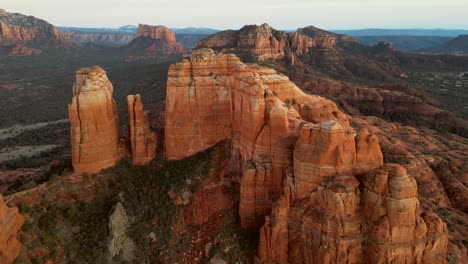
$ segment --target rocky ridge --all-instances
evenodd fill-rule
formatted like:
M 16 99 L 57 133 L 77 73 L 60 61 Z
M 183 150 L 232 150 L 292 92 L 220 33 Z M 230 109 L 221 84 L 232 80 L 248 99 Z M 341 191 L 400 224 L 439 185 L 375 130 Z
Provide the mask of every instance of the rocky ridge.
M 65 36 L 69 39 L 75 42 L 85 44 L 90 43 L 97 44 L 105 46 L 110 46 L 119 47 L 127 44 L 131 42 L 135 38 L 135 34 L 128 33 L 124 34 L 124 33 L 91 32 L 69 31 L 70 32 L 65 32 Z
M 282 59 L 287 59 L 291 64 L 295 64 L 295 57 L 307 53 L 311 48 L 334 49 L 336 40 L 343 36 L 324 31 L 319 34 L 308 36 L 303 33 L 307 29 L 301 29 L 294 33 L 287 33 L 273 29 L 267 24 L 263 24 L 259 26 L 253 25 L 246 26 L 237 31 L 231 30 L 220 32 L 203 39 L 197 43 L 197 48 L 211 48 L 223 52 L 231 52 L 240 55 L 244 54 L 252 55 L 254 61 L 263 61 L 269 59 L 275 60 Z
M 2 9 L 0 9 L 0 46 L 4 46 L 21 45 L 16 47 L 12 55 L 18 55 L 22 56 L 37 55 L 41 52 L 32 52 L 29 48 L 37 48 L 42 49 L 51 47 L 56 48 L 68 48 L 73 45 L 60 30 L 52 25 L 43 20 L 30 16 L 14 13 L 9 13 Z

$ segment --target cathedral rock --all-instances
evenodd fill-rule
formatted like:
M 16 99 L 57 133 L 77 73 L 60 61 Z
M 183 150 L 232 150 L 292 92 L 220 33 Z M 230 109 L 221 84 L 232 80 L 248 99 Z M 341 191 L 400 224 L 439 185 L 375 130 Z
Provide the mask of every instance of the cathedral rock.
M 21 248 L 21 244 L 16 237 L 18 232 L 21 228 L 25 220 L 25 218 L 19 213 L 17 208 L 11 208 L 7 207 L 3 200 L 3 196 L 0 194 L 0 263 L 7 264 L 11 264 L 15 260 L 19 253 Z
M 142 102 L 141 97 L 138 93 L 137 95 L 131 95 L 127 96 L 127 100 L 129 113 L 129 128 L 130 146 L 132 158 L 132 165 L 144 165 L 153 160 L 156 154 L 157 143 L 156 136 L 151 130 L 147 119 L 144 113 L 143 103 Z
M 102 169 L 113 166 L 119 158 L 118 145 L 119 138 L 118 127 L 118 120 L 116 104 L 113 98 L 113 86 L 108 79 L 105 71 L 97 66 L 81 69 L 76 72 L 76 82 L 73 88 L 73 95 L 72 102 L 69 106 L 69 116 L 71 124 L 72 161 L 75 172 L 80 173 L 93 173 L 98 172 Z
M 231 143 L 231 155 L 230 168 L 238 171 L 242 177 L 230 179 L 240 184 L 239 212 L 242 228 L 260 230 L 260 241 L 257 261 L 263 263 L 444 263 L 447 249 L 447 226 L 437 215 L 422 211 L 419 205 L 416 181 L 398 164 L 384 164 L 378 138 L 366 130 L 357 131 L 350 126 L 347 116 L 339 110 L 333 102 L 322 97 L 305 94 L 285 76 L 265 67 L 244 64 L 233 54 L 217 54 L 209 49 L 201 49 L 193 52 L 190 57 L 169 67 L 166 107 L 165 146 L 167 160 L 182 159 L 228 139 Z

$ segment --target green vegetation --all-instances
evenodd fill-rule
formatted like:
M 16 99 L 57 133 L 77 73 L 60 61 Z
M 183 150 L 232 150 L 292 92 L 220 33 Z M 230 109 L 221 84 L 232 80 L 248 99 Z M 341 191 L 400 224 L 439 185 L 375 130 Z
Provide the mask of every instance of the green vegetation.
M 218 145 L 206 151 L 180 161 L 165 161 L 161 155 L 147 166 L 133 167 L 128 160 L 124 160 L 112 168 L 105 170 L 98 175 L 87 175 L 85 179 L 97 181 L 95 185 L 97 195 L 92 203 L 76 202 L 70 205 L 65 205 L 44 196 L 41 201 L 40 205 L 32 207 L 25 204 L 21 205 L 21 212 L 30 216 L 32 220 L 25 225 L 21 235 L 21 240 L 24 245 L 23 249 L 32 252 L 36 249 L 46 249 L 51 257 L 56 257 L 60 261 L 70 263 L 105 263 L 107 258 L 109 232 L 108 227 L 109 215 L 117 202 L 119 193 L 123 193 L 124 199 L 123 204 L 131 220 L 131 224 L 128 234 L 135 243 L 137 247 L 135 254 L 137 258 L 136 263 L 160 263 L 164 257 L 172 232 L 171 228 L 175 218 L 179 216 L 180 207 L 176 207 L 168 196 L 169 189 L 179 190 L 184 188 L 188 179 L 199 184 L 193 184 L 191 191 L 195 192 L 202 180 L 207 177 L 210 167 L 222 164 L 217 159 L 226 158 L 221 153 L 226 153 L 226 145 Z M 25 263 L 25 252 L 22 253 L 16 263 Z M 40 264 L 44 259 L 39 256 L 35 256 L 33 260 Z M 149 235 L 152 231 L 156 236 L 156 240 L 152 243 Z M 33 236 L 34 232 L 38 237 Z

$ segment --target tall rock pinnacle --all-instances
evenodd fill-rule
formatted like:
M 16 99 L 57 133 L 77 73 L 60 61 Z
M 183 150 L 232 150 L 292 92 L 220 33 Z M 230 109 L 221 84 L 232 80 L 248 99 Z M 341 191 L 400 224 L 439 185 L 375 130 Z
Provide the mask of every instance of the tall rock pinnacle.
M 129 95 L 127 99 L 129 114 L 129 133 L 131 150 L 132 158 L 132 164 L 137 165 L 143 165 L 148 163 L 154 158 L 156 154 L 157 142 L 155 134 L 151 132 L 149 124 L 147 119 L 144 114 L 144 110 L 142 101 L 141 97 L 138 93 L 137 95 Z
M 118 120 L 116 104 L 113 98 L 113 87 L 111 83 L 108 79 L 105 71 L 100 66 L 92 66 L 94 67 L 80 69 L 76 73 L 76 82 L 73 88 L 73 97 L 72 102 L 69 106 L 69 116 L 71 124 L 72 161 L 75 172 L 80 173 L 93 173 L 114 165 L 119 158 L 118 147 Z

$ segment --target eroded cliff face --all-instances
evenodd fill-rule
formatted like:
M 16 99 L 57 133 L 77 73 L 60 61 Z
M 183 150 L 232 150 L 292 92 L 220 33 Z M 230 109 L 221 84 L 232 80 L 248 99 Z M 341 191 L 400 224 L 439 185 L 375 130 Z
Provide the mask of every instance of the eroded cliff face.
M 119 140 L 117 111 L 115 102 L 113 98 L 113 87 L 104 70 L 97 66 L 81 69 L 76 72 L 76 81 L 73 88 L 73 96 L 71 104 L 69 104 L 69 117 L 71 124 L 72 161 L 75 172 L 80 173 L 92 173 L 99 172 L 100 170 L 114 165 L 119 158 L 118 145 Z
M 145 116 L 143 104 L 141 98 L 139 94 L 136 95 L 131 95 L 127 96 L 127 100 L 129 113 L 129 129 L 130 145 L 132 160 L 132 165 L 144 165 L 148 163 L 156 157 L 157 142 L 156 135 L 151 130 L 146 116 Z
M 447 252 L 447 229 L 445 224 L 437 215 L 420 210 L 416 181 L 398 164 L 385 164 L 377 136 L 371 133 L 370 127 L 361 127 L 358 132 L 350 126 L 347 116 L 340 111 L 334 103 L 324 98 L 305 94 L 286 77 L 270 69 L 256 65 L 244 65 L 236 56 L 216 54 L 207 48 L 192 52 L 191 57 L 170 67 L 167 90 L 165 140 L 166 158 L 171 159 L 180 159 L 201 151 L 222 141 L 230 140 L 231 144 L 231 159 L 229 169 L 239 172 L 240 177 L 226 176 L 240 185 L 239 212 L 242 227 L 255 230 L 261 227 L 258 260 L 263 263 L 405 263 L 409 262 L 424 263 L 431 261 L 444 263 Z
M 145 55 L 150 56 L 164 55 L 177 54 L 183 52 L 183 46 L 176 42 L 176 37 L 175 33 L 168 28 L 164 26 L 155 26 L 145 25 L 139 24 L 137 32 L 137 37 L 124 47 L 131 51 L 140 52 L 138 51 L 143 51 Z
M 236 56 L 215 54 L 212 50 L 199 50 L 192 53 L 191 57 L 170 67 L 168 80 L 166 106 L 165 147 L 167 159 L 181 159 L 206 149 L 224 140 L 232 140 L 233 157 L 239 157 L 232 163 L 243 176 L 241 180 L 240 211 L 242 226 L 246 228 L 258 228 L 263 222 L 264 216 L 269 213 L 274 202 L 281 193 L 283 180 L 291 170 L 293 148 L 298 137 L 301 124 L 305 122 L 319 122 L 327 120 L 339 121 L 345 129 L 350 129 L 348 119 L 332 102 L 323 98 L 305 94 L 283 75 L 277 73 L 273 70 L 255 65 L 244 65 Z
M 397 164 L 387 164 L 357 177 L 347 173 L 339 174 L 329 177 L 309 192 L 307 196 L 301 199 L 297 197 L 291 184 L 285 184 L 286 191 L 275 207 L 272 214 L 260 232 L 259 259 L 260 263 L 446 263 L 447 237 L 447 226 L 436 214 L 423 212 L 419 208 L 416 181 L 408 175 L 403 167 Z
M 44 48 L 45 47 L 65 48 L 71 45 L 69 41 L 61 31 L 52 25 L 43 20 L 30 16 L 14 13 L 9 13 L 4 10 L 0 9 L 0 46 L 7 46 L 20 44 L 24 46 L 31 46 Z M 25 47 L 21 49 L 16 48 L 14 54 L 10 55 L 20 55 L 22 56 L 37 55 L 41 52 L 32 52 Z M 19 52 L 24 51 L 23 54 Z
M 276 60 L 285 58 L 294 65 L 296 57 L 301 55 L 313 48 L 334 49 L 336 40 L 339 36 L 330 32 L 322 31 L 327 33 L 311 36 L 305 35 L 301 29 L 293 33 L 288 33 L 271 28 L 268 24 L 263 24 L 259 26 L 254 25 L 246 26 L 238 31 L 229 30 L 217 33 L 202 40 L 197 43 L 197 48 L 212 48 L 224 52 L 232 52 L 240 55 L 245 54 L 251 55 L 254 61 L 261 61 L 269 59 Z
M 21 244 L 17 239 L 17 233 L 21 228 L 25 220 L 25 218 L 19 213 L 17 208 L 11 208 L 7 207 L 3 199 L 3 197 L 0 193 L 0 263 L 10 264 L 14 262 L 19 253 L 21 248 Z

